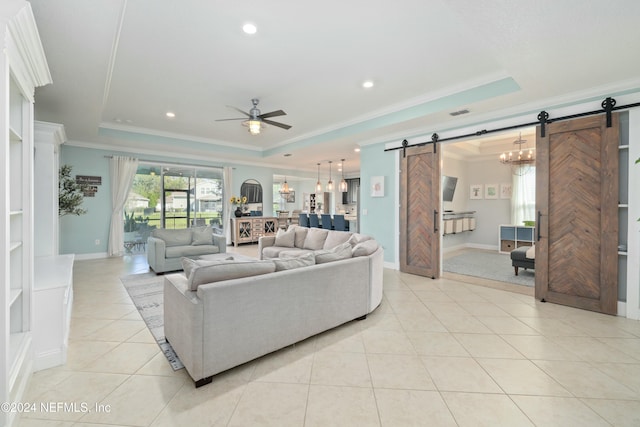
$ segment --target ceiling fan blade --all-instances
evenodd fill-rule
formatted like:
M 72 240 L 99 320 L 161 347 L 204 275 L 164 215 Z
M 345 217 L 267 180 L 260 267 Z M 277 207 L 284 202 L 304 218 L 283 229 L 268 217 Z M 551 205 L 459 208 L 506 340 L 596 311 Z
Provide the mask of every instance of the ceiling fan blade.
M 282 110 L 276 110 L 278 111 L 274 111 L 267 113 L 258 115 L 263 119 L 273 117 L 286 115 L 286 113 Z
M 214 121 L 224 121 L 241 120 L 247 120 L 247 118 L 230 118 L 228 119 L 217 119 Z
M 247 116 L 247 117 L 251 117 L 252 116 L 248 113 L 244 111 L 239 109 L 239 108 L 233 106 L 227 105 L 228 108 L 231 108 Z
M 290 129 L 292 126 L 285 124 L 269 120 L 264 120 L 263 118 L 263 122 L 274 126 L 279 127 L 286 130 Z

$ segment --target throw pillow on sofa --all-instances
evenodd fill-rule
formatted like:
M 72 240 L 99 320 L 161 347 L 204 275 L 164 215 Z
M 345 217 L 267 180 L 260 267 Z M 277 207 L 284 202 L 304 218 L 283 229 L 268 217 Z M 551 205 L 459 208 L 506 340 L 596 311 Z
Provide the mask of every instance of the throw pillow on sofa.
M 276 267 L 273 261 L 252 261 L 248 262 L 234 261 L 219 261 L 214 264 L 203 266 L 197 266 L 192 270 L 188 280 L 188 285 L 191 291 L 196 291 L 199 285 L 245 277 L 250 277 L 274 272 Z
M 352 257 L 352 250 L 351 245 L 347 242 L 345 242 L 331 249 L 327 249 L 316 251 L 314 252 L 315 256 L 315 260 L 316 264 L 320 264 L 324 263 L 331 262 L 343 259 L 347 259 Z
M 347 241 L 351 237 L 352 233 L 341 231 L 337 231 L 333 230 L 329 231 L 323 247 L 323 249 L 331 249 Z
M 313 265 L 316 263 L 314 253 L 310 253 L 299 257 L 294 258 L 276 259 L 272 260 L 276 267 L 276 271 L 280 271 L 294 269 Z
M 192 228 L 192 239 L 191 246 L 204 245 L 213 245 L 213 229 L 209 226 L 204 227 Z
M 191 244 L 192 238 L 192 233 L 190 229 L 154 229 L 151 235 L 164 241 L 166 246 L 166 247 L 179 246 L 186 246 Z
M 325 229 L 313 228 L 309 228 L 304 242 L 303 249 L 317 250 L 322 249 L 324 245 L 328 232 L 329 231 Z
M 372 237 L 366 235 L 355 233 L 348 239 L 348 241 L 352 247 L 354 247 L 358 244 L 365 241 L 370 240 L 372 240 Z
M 378 244 L 375 240 L 367 240 L 360 243 L 353 247 L 352 254 L 353 257 L 368 256 L 374 253 L 378 248 Z
M 290 229 L 292 230 L 285 231 L 281 229 L 278 229 L 275 239 L 274 246 L 283 247 L 293 248 L 295 241 L 295 229 Z
M 303 248 L 304 246 L 304 242 L 308 232 L 309 228 L 296 225 L 290 225 L 287 231 L 295 230 L 295 236 L 294 247 L 299 248 Z

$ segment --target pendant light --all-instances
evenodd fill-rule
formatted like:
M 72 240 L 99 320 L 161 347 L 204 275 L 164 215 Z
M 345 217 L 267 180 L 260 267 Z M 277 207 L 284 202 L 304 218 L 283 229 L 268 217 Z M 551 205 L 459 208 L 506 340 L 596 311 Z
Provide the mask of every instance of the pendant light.
M 286 175 L 284 181 L 284 182 L 281 187 L 280 192 L 280 193 L 284 195 L 288 195 L 290 192 L 290 190 L 289 186 L 287 182 Z
M 316 185 L 316 191 L 317 193 L 322 192 L 322 184 L 320 180 L 320 163 L 317 163 L 318 169 L 318 179 Z
M 331 171 L 331 167 L 332 161 L 329 161 L 330 171 L 330 175 L 329 180 L 327 184 L 326 190 L 329 192 L 333 191 L 333 184 Z
M 348 186 L 346 181 L 344 177 L 344 172 L 345 166 L 344 161 L 345 163 L 345 159 L 341 159 L 342 163 L 342 179 L 339 186 L 339 191 L 343 193 L 348 191 Z

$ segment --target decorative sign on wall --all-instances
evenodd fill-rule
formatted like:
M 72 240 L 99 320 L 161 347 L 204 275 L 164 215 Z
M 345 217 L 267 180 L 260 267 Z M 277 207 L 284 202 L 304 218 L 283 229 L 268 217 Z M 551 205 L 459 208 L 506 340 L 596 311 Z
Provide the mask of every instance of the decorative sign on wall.
M 76 175 L 75 179 L 77 184 L 83 185 L 83 193 L 84 197 L 95 197 L 95 194 L 98 190 L 98 185 L 101 185 L 101 176 L 94 176 Z
M 84 197 L 95 197 L 95 193 L 98 191 L 98 187 L 96 186 L 86 186 L 83 192 Z
M 75 180 L 76 178 L 76 183 L 80 184 L 93 185 L 91 186 L 101 185 L 101 177 L 99 176 L 94 176 L 76 175 Z

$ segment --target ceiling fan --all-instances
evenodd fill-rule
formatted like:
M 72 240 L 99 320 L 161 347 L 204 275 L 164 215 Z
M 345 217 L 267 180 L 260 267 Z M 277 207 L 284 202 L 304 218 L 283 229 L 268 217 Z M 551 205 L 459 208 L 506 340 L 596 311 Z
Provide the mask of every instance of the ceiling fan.
M 249 128 L 249 132 L 253 135 L 259 134 L 265 123 L 287 130 L 291 128 L 291 126 L 283 123 L 267 120 L 268 118 L 286 115 L 285 111 L 278 110 L 267 113 L 261 114 L 260 110 L 257 107 L 259 99 L 255 98 L 251 100 L 253 105 L 253 106 L 248 113 L 236 107 L 231 106 L 227 106 L 245 115 L 247 117 L 224 119 L 218 119 L 215 121 L 245 120 L 242 124 Z

